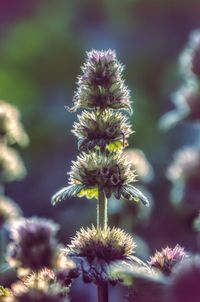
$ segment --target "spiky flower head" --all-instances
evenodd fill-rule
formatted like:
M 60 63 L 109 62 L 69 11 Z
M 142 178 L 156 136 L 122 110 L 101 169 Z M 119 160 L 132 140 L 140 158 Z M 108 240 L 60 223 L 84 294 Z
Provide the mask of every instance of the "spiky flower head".
M 47 269 L 45 269 L 36 274 L 33 273 L 27 277 L 22 280 L 17 282 L 12 285 L 12 290 L 15 298 L 14 302 L 67 302 L 68 300 L 66 296 L 66 291 L 61 287 L 59 283 L 56 282 L 56 278 L 54 272 Z
M 133 254 L 135 249 L 136 245 L 133 239 L 130 235 L 125 233 L 123 230 L 116 228 L 99 229 L 92 226 L 92 228 L 88 228 L 86 229 L 82 228 L 76 235 L 72 240 L 70 244 L 67 249 L 69 254 L 79 256 L 86 257 L 89 261 L 94 259 L 96 257 L 103 260 L 108 263 L 112 261 L 125 259 Z
M 55 237 L 59 227 L 51 220 L 33 217 L 28 219 L 22 218 L 15 221 L 11 223 L 10 227 L 11 237 L 13 241 L 8 248 L 8 254 L 7 258 L 10 265 L 18 269 L 21 268 L 37 271 L 45 267 L 50 268 L 52 267 L 57 256 L 58 243 Z
M 131 183 L 135 181 L 135 173 L 130 163 L 126 159 L 121 152 L 115 154 L 108 152 L 108 154 L 99 152 L 92 152 L 88 153 L 82 153 L 73 164 L 71 169 L 69 183 L 68 187 L 64 188 L 53 196 L 52 200 L 53 204 L 66 198 L 72 196 L 76 196 L 81 197 L 85 195 L 88 198 L 98 197 L 98 192 L 103 191 L 108 199 L 113 192 L 114 196 L 118 199 L 122 197 L 128 200 L 135 201 L 142 201 L 146 205 L 148 205 L 148 200 L 139 190 L 134 187 Z
M 85 111 L 80 115 L 78 117 L 78 122 L 74 123 L 74 126 L 72 131 L 78 139 L 79 148 L 83 150 L 90 150 L 98 147 L 102 150 L 107 149 L 111 151 L 119 149 L 128 145 L 128 138 L 132 132 L 131 127 L 126 117 L 119 112 L 112 112 L 108 109 L 102 112 L 98 110 L 93 112 Z
M 133 238 L 122 230 L 117 228 L 108 228 L 104 229 L 92 227 L 92 228 L 82 229 L 78 232 L 71 242 L 67 247 L 66 251 L 66 255 L 72 259 L 77 264 L 76 275 L 74 270 L 71 276 L 73 278 L 82 275 L 84 281 L 97 283 L 105 282 L 110 280 L 108 274 L 107 275 L 108 266 L 115 261 L 119 260 L 126 261 L 130 261 L 134 258 L 133 255 L 134 254 L 136 245 Z
M 1 100 L 0 101 L 0 140 L 5 142 L 9 144 L 17 143 L 21 146 L 25 146 L 28 144 L 29 140 L 27 135 L 21 123 L 20 118 L 20 114 L 16 107 L 5 102 Z
M 0 196 L 0 227 L 5 223 L 7 223 L 14 219 L 18 218 L 20 217 L 22 213 L 21 210 L 17 204 L 9 198 L 4 196 Z
M 10 182 L 10 181 L 22 179 L 25 176 L 26 172 L 25 167 L 17 151 L 3 144 L 0 144 L 0 177 L 1 181 L 6 182 Z
M 161 251 L 156 251 L 155 255 L 151 257 L 150 261 L 149 263 L 152 268 L 155 268 L 159 270 L 163 273 L 167 275 L 171 274 L 171 273 L 175 266 L 185 259 L 187 256 L 187 255 L 184 249 L 178 245 L 177 245 L 173 248 L 171 248 L 167 247 L 160 252 Z
M 123 67 L 119 62 L 116 57 L 115 52 L 111 50 L 105 51 L 101 51 L 93 50 L 87 53 L 87 59 L 85 63 L 82 68 L 82 75 L 78 79 L 78 88 L 75 94 L 74 99 L 74 107 L 70 110 L 75 110 L 80 107 L 80 108 L 93 109 L 104 109 L 108 108 L 117 109 L 127 109 L 131 111 L 131 107 L 130 96 L 129 91 L 125 85 L 122 77 Z

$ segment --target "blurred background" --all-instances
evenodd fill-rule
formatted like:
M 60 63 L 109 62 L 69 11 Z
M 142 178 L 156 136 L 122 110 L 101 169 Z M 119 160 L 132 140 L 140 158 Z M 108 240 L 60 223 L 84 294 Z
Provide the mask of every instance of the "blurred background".
M 54 207 L 50 204 L 51 196 L 67 183 L 67 173 L 70 169 L 70 162 L 75 159 L 78 152 L 76 139 L 70 131 L 76 118 L 76 113 L 69 113 L 64 109 L 65 105 L 71 106 L 77 78 L 80 73 L 80 68 L 86 56 L 85 52 L 93 49 L 115 49 L 119 59 L 125 66 L 124 78 L 131 91 L 134 112 L 130 119 L 135 132 L 131 137 L 129 147 L 141 149 L 145 154 L 153 169 L 155 175 L 145 186 L 152 198 L 152 208 L 148 212 L 138 214 L 135 205 L 125 205 L 121 202 L 110 202 L 110 224 L 119 226 L 138 237 L 139 247 L 136 253 L 146 256 L 167 245 L 172 246 L 178 243 L 191 251 L 197 251 L 196 235 L 191 225 L 194 217 L 174 206 L 170 202 L 171 185 L 165 175 L 167 167 L 171 164 L 174 152 L 184 146 L 198 142 L 199 125 L 182 122 L 167 132 L 160 131 L 158 125 L 160 117 L 174 107 L 171 101 L 171 94 L 179 87 L 182 80 L 178 70 L 178 57 L 185 46 L 190 32 L 200 27 L 200 0 L 155 0 L 151 1 L 139 0 L 89 0 L 58 1 L 32 0 L 5 1 L 1 0 L 0 17 L 0 99 L 5 100 L 17 106 L 21 112 L 24 126 L 30 137 L 30 146 L 21 152 L 28 171 L 27 177 L 22 182 L 15 182 L 6 186 L 6 193 L 19 203 L 26 217 L 34 215 L 49 217 L 61 224 L 60 239 L 66 244 L 70 239 L 81 226 L 95 224 L 96 204 L 95 200 L 72 199 Z

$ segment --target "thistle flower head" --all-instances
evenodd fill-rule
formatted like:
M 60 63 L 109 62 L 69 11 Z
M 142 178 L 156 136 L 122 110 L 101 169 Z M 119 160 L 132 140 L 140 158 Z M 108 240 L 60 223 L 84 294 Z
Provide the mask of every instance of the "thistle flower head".
M 8 252 L 8 261 L 11 266 L 17 268 L 23 268 L 32 270 L 37 271 L 45 267 L 51 268 L 52 267 L 56 257 L 58 244 L 55 236 L 58 230 L 58 225 L 53 222 L 53 221 L 45 219 L 33 217 L 34 218 L 26 219 L 23 218 L 13 222 L 10 227 L 11 237 L 14 241 L 9 245 Z
M 194 180 L 200 180 L 199 167 L 200 169 L 200 151 L 198 148 L 192 147 L 184 147 L 186 148 L 182 149 L 176 153 L 175 154 L 173 163 L 170 165 L 167 171 L 167 175 L 170 180 L 174 182 L 175 181 L 179 180 L 180 181 L 186 182 Z
M 75 94 L 74 99 L 74 108 L 71 109 L 75 111 L 78 107 L 90 109 L 95 108 L 104 109 L 108 108 L 117 109 L 127 109 L 131 111 L 131 105 L 129 91 L 125 85 L 122 76 L 123 66 L 119 62 L 116 57 L 115 52 L 111 50 L 105 51 L 99 51 L 93 50 L 87 53 L 87 59 L 85 64 L 83 65 L 82 70 L 83 74 L 78 78 L 78 88 Z
M 133 132 L 129 123 L 126 117 L 119 112 L 112 112 L 108 109 L 102 112 L 98 111 L 91 112 L 85 111 L 81 114 L 83 115 L 78 116 L 78 122 L 75 123 L 72 132 L 76 135 L 79 140 L 79 145 L 80 149 L 87 150 L 93 149 L 98 146 L 100 149 L 104 150 L 105 148 L 111 151 L 124 147 L 128 145 L 128 141 L 127 140 L 129 136 Z
M 5 223 L 9 222 L 12 220 L 17 218 L 21 216 L 21 210 L 17 204 L 9 198 L 8 198 L 4 196 L 0 196 L 0 227 Z
M 26 173 L 25 167 L 17 151 L 3 144 L 0 144 L 0 177 L 3 182 L 7 182 L 20 179 L 24 177 Z
M 72 274 L 72 278 L 82 275 L 84 282 L 92 282 L 96 283 L 109 281 L 110 279 L 107 271 L 110 264 L 117 260 L 128 261 L 132 258 L 135 251 L 136 244 L 131 236 L 127 234 L 122 230 L 115 228 L 109 228 L 103 229 L 92 227 L 93 228 L 82 229 L 78 232 L 66 249 L 66 255 L 72 259 L 76 263 L 77 267 L 76 274 Z
M 27 135 L 20 121 L 20 116 L 19 112 L 16 107 L 5 102 L 0 100 L 0 140 L 4 140 L 6 143 L 10 144 L 17 143 L 21 146 L 25 146 L 28 144 L 29 140 Z
M 19 302 L 67 302 L 68 300 L 66 296 L 66 294 L 57 282 L 54 273 L 50 270 L 45 269 L 36 274 L 34 273 L 33 273 L 21 281 L 17 282 L 12 285 L 12 289 L 15 299 L 14 301 Z
M 186 253 L 183 248 L 178 245 L 177 245 L 173 248 L 171 248 L 167 247 L 160 252 L 158 251 L 156 251 L 155 255 L 152 257 L 151 258 L 149 263 L 151 267 L 155 268 L 159 270 L 165 274 L 168 275 L 171 273 L 175 265 L 179 264 L 181 261 L 187 257 Z
M 53 196 L 52 201 L 54 204 L 59 201 L 71 196 L 77 196 L 81 197 L 85 195 L 88 198 L 98 197 L 99 190 L 105 192 L 107 198 L 111 196 L 112 192 L 118 200 L 122 197 L 128 200 L 138 201 L 142 201 L 146 205 L 148 204 L 148 200 L 146 198 L 139 190 L 134 187 L 131 183 L 135 181 L 135 173 L 131 165 L 122 154 L 123 153 L 119 152 L 115 154 L 108 152 L 108 154 L 105 153 L 93 152 L 88 153 L 82 153 L 73 164 L 70 174 L 70 178 L 69 182 L 70 186 L 61 190 Z

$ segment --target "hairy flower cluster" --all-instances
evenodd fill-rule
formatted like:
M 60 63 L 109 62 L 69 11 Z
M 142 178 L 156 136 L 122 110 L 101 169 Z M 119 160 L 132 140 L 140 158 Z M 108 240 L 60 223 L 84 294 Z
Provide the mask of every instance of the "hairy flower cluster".
M 105 261 L 109 263 L 110 262 L 116 260 L 122 260 L 132 255 L 134 252 L 136 245 L 132 237 L 124 232 L 125 231 L 115 228 L 108 228 L 104 230 L 99 229 L 94 227 L 90 228 L 84 229 L 83 228 L 79 231 L 68 246 L 68 250 L 69 254 L 80 256 L 87 257 L 88 260 L 92 260 L 96 257 Z
M 0 227 L 5 223 L 9 222 L 14 219 L 19 218 L 21 215 L 21 210 L 17 204 L 9 198 L 4 196 L 0 196 Z
M 105 192 L 106 197 L 110 197 L 113 192 L 114 196 L 118 199 L 122 197 L 128 200 L 141 201 L 145 204 L 148 204 L 148 201 L 144 195 L 131 184 L 131 183 L 135 181 L 135 173 L 131 165 L 121 153 L 115 153 L 117 154 L 110 153 L 106 154 L 106 153 L 91 152 L 89 153 L 82 153 L 73 164 L 70 174 L 70 178 L 69 182 L 70 186 L 63 189 L 57 193 L 53 197 L 53 202 L 56 203 L 61 200 L 71 196 L 77 196 L 81 197 L 85 195 L 89 198 L 98 197 L 98 190 Z
M 83 74 L 78 78 L 78 88 L 75 94 L 74 99 L 74 106 L 71 110 L 75 110 L 78 108 L 97 109 L 105 109 L 109 108 L 116 109 L 127 109 L 131 111 L 131 105 L 129 91 L 125 85 L 122 78 L 123 66 L 119 62 L 116 57 L 115 52 L 111 50 L 105 51 L 99 51 L 93 50 L 87 53 L 87 60 L 82 69 Z
M 51 268 L 56 260 L 58 249 L 58 243 L 55 236 L 59 228 L 57 224 L 50 220 L 40 218 L 32 217 L 34 218 L 26 219 L 22 218 L 18 220 L 13 222 L 10 227 L 11 237 L 13 241 L 8 248 L 8 261 L 11 266 L 18 269 L 23 268 L 35 271 L 37 271 L 45 267 Z
M 118 199 L 122 198 L 133 201 L 141 201 L 143 204 L 148 205 L 148 200 L 141 192 L 132 185 L 135 180 L 135 172 L 131 165 L 122 154 L 122 149 L 128 145 L 127 139 L 132 132 L 131 127 L 126 117 L 120 112 L 113 109 L 130 109 L 129 93 L 122 79 L 122 74 L 123 68 L 116 58 L 115 52 L 110 50 L 106 51 L 97 51 L 93 50 L 87 54 L 88 58 L 82 69 L 83 73 L 78 82 L 78 89 L 75 95 L 74 102 L 75 104 L 73 109 L 77 109 L 78 107 L 87 109 L 78 118 L 78 122 L 75 123 L 72 131 L 77 137 L 79 147 L 83 152 L 72 165 L 69 182 L 69 186 L 62 189 L 52 197 L 52 203 L 54 204 L 72 196 L 85 196 L 90 199 L 94 197 L 98 198 L 100 192 L 104 192 L 106 197 L 110 198 L 112 194 Z M 88 111 L 88 109 L 93 109 L 93 111 Z
M 55 274 L 50 270 L 45 269 L 37 273 L 33 273 L 21 281 L 19 281 L 12 285 L 12 289 L 14 298 L 13 302 L 68 302 L 67 294 L 66 289 L 64 290 L 56 280 Z
M 149 263 L 151 267 L 155 268 L 159 270 L 163 273 L 167 275 L 171 274 L 173 268 L 187 257 L 186 253 L 183 248 L 178 245 L 176 245 L 173 249 L 168 247 L 167 247 L 160 252 L 161 251 L 156 251 L 155 255 L 151 257 L 151 259 Z
M 16 107 L 5 102 L 1 100 L 0 101 L 0 140 L 3 141 L 8 144 L 12 144 L 17 143 L 21 146 L 25 146 L 27 145 L 29 140 L 27 135 L 20 121 L 20 116 L 19 112 Z
M 116 228 L 112 228 L 100 229 L 93 226 L 92 228 L 82 229 L 78 232 L 66 249 L 66 255 L 72 259 L 76 263 L 77 267 L 76 269 L 71 271 L 71 275 L 70 275 L 72 279 L 82 275 L 84 281 L 98 283 L 110 281 L 112 283 L 114 283 L 114 279 L 109 277 L 108 269 L 109 265 L 115 261 L 121 260 L 124 261 L 131 261 L 135 250 L 136 245 L 133 238 L 122 230 Z
M 128 145 L 128 138 L 132 132 L 131 127 L 126 117 L 119 112 L 113 112 L 108 109 L 102 112 L 98 110 L 93 112 L 85 111 L 80 115 L 78 117 L 78 122 L 74 123 L 74 126 L 72 132 L 75 134 L 79 141 L 79 148 L 85 150 L 91 150 L 95 148 L 95 147 L 99 147 L 102 151 L 106 148 L 111 151 L 117 149 L 124 147 Z

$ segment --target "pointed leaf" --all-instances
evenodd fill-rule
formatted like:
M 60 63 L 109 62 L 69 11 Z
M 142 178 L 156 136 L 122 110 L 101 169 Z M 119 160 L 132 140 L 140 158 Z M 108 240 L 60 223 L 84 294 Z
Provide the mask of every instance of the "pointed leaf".
M 142 192 L 133 186 L 128 184 L 128 185 L 123 186 L 122 193 L 125 199 L 131 200 L 129 201 L 133 200 L 137 202 L 141 201 L 144 205 L 149 206 L 149 202 L 147 198 L 146 198 Z
M 84 187 L 84 185 L 70 185 L 70 186 L 62 188 L 62 189 L 55 194 L 53 196 L 51 200 L 51 201 L 53 205 L 57 204 L 57 203 L 62 201 L 73 196 L 79 195 L 78 194 Z

